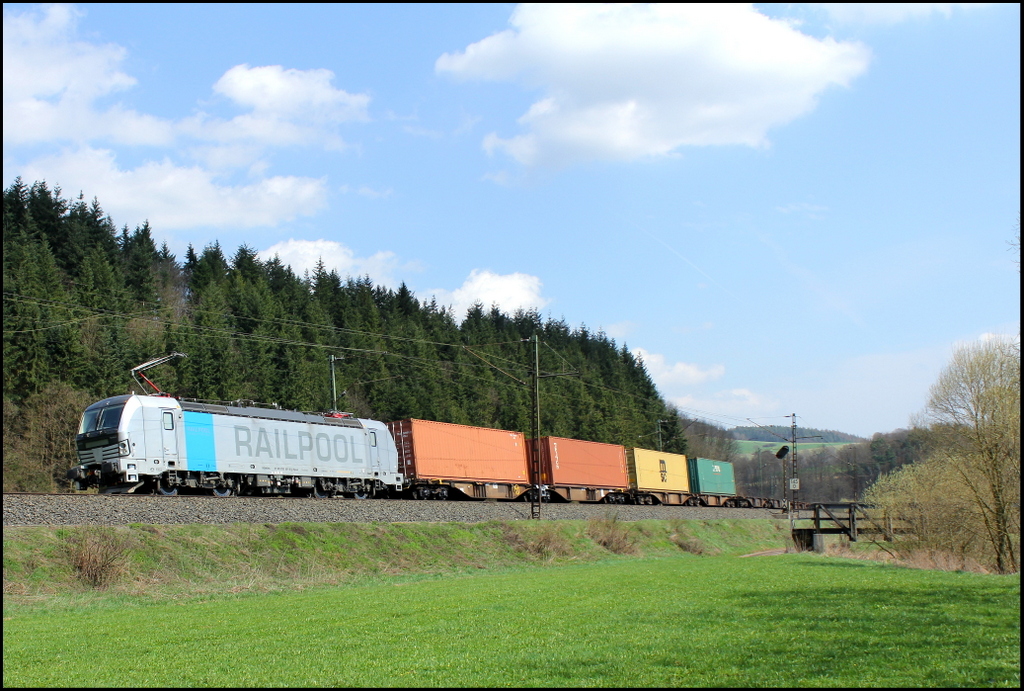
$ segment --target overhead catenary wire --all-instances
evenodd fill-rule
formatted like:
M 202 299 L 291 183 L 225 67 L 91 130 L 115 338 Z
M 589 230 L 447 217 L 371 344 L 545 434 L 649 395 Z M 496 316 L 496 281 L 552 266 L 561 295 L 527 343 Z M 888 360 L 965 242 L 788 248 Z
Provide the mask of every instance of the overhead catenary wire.
M 493 368 L 503 371 L 489 363 L 485 365 L 475 365 L 471 363 L 461 363 L 449 360 L 435 360 L 391 352 L 356 348 L 297 340 L 217 328 L 192 323 L 183 327 L 187 329 L 197 330 L 215 338 L 233 338 L 316 348 L 342 350 L 370 355 L 375 354 L 397 357 L 410 361 L 417 361 L 429 366 L 436 362 L 451 366 Z M 52 303 L 64 307 L 90 310 L 100 313 L 92 316 L 110 316 L 126 318 L 136 318 L 140 314 L 146 314 L 150 312 L 132 313 L 125 313 L 44 299 L 36 298 L 29 301 Z M 621 390 L 581 379 L 584 385 L 606 390 L 613 393 L 647 401 L 654 402 L 656 398 L 648 396 L 640 396 Z M 177 322 L 161 319 L 151 320 L 173 326 L 181 326 Z M 520 343 L 517 340 L 483 345 L 504 345 Z M 440 344 L 451 346 L 466 347 L 461 344 Z M 481 377 L 470 377 L 484 381 L 490 381 Z M 560 399 L 565 397 L 555 393 Z M 372 332 L 359 332 L 367 335 Z M 467 348 L 470 353 L 479 356 Z
M 480 344 L 450 343 L 347 328 L 277 317 L 256 317 L 224 313 L 191 306 L 187 310 L 194 314 L 209 314 L 220 318 L 241 319 L 261 323 L 300 327 L 330 332 L 425 344 L 463 350 L 481 360 L 484 364 L 461 362 L 451 359 L 428 359 L 396 352 L 321 343 L 191 323 L 186 324 L 159 316 L 162 306 L 133 312 L 124 312 L 20 294 L 13 291 L 4 291 L 4 300 L 38 304 L 67 310 L 88 311 L 93 313 L 73 320 L 37 328 L 44 330 L 104 316 L 127 319 L 141 319 L 179 329 L 190 330 L 209 337 L 248 340 L 288 346 L 296 346 L 330 350 L 341 350 L 367 356 L 375 355 L 400 358 L 410 362 L 419 361 L 426 365 L 437 363 L 450 367 L 485 369 L 494 368 L 515 379 L 523 381 L 489 362 L 472 349 L 500 345 L 520 345 L 522 340 L 502 341 Z M 590 381 L 581 376 L 578 380 L 585 386 L 656 404 L 661 398 L 657 395 L 642 395 Z M 728 420 L 744 421 L 746 419 L 714 412 L 688 408 L 673 404 L 678 411 L 690 413 L 711 421 Z M 506 362 L 513 368 L 529 371 L 528 365 L 488 352 L 489 358 Z M 572 363 L 545 341 L 541 341 L 563 364 L 575 370 Z M 25 333 L 31 330 L 5 330 L 5 334 Z M 470 377 L 478 380 L 491 381 L 481 377 Z M 549 394 L 564 397 L 556 392 Z
M 452 348 L 463 348 L 465 343 L 451 343 L 348 328 L 278 317 L 256 317 L 247 315 L 231 314 L 189 306 L 186 311 L 195 314 L 210 314 L 222 318 L 241 319 L 258 323 L 289 325 L 331 332 L 361 335 L 400 341 L 413 342 Z M 127 318 L 133 318 L 148 314 L 156 315 L 163 308 L 159 306 L 130 313 L 96 307 L 92 307 L 75 303 L 23 295 L 10 291 L 4 291 L 4 299 L 40 304 L 74 310 L 87 310 L 96 314 L 90 316 L 109 316 Z M 475 348 L 499 345 L 519 345 L 521 340 L 471 344 Z M 508 362 L 519 365 L 519 363 L 492 355 L 495 359 L 504 359 Z M 44 328 L 54 328 L 59 325 L 55 324 Z M 165 323 L 170 323 L 165 320 L 155 320 Z M 185 326 L 196 326 L 192 323 Z

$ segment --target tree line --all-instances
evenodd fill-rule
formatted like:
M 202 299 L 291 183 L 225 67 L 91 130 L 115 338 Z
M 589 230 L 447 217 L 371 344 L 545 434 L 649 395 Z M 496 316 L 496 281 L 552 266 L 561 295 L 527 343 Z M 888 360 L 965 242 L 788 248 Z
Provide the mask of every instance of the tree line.
M 42 181 L 27 185 L 19 178 L 3 192 L 4 276 L 4 488 L 45 489 L 62 485 L 64 470 L 75 462 L 72 442 L 82 408 L 92 401 L 133 390 L 129 369 L 158 355 L 178 351 L 188 356 L 153 372 L 162 389 L 181 397 L 220 401 L 252 400 L 298 410 L 328 410 L 334 407 L 330 360 L 333 356 L 339 408 L 363 417 L 385 420 L 416 418 L 531 432 L 530 337 L 539 337 L 541 372 L 576 374 L 542 380 L 542 434 L 634 446 L 648 442 L 658 419 L 664 450 L 684 454 L 687 442 L 678 412 L 662 399 L 642 362 L 605 335 L 524 309 L 508 315 L 496 306 L 474 305 L 461 320 L 448 307 L 417 298 L 405 284 L 393 289 L 376 285 L 367 277 L 343 277 L 322 264 L 300 276 L 276 257 L 266 260 L 245 244 L 227 255 L 216 240 L 198 251 L 190 245 L 182 261 L 156 241 L 150 224 L 118 228 L 96 200 L 68 199 Z
M 778 425 L 768 426 L 741 426 L 733 427 L 730 431 L 734 439 L 741 440 L 775 442 L 781 439 L 790 439 L 793 431 L 791 427 Z M 848 442 L 853 443 L 865 441 L 862 437 L 834 430 L 825 430 L 814 428 L 798 427 L 796 429 L 796 438 L 802 438 L 815 437 L 817 442 L 830 443 Z
M 884 475 L 901 467 L 925 459 L 926 435 L 922 429 L 914 428 L 874 434 L 871 439 L 840 446 L 815 446 L 815 442 L 799 442 L 798 469 L 801 487 L 798 499 L 811 502 L 838 502 L 861 501 L 867 488 Z M 759 449 L 737 464 L 737 479 L 755 496 L 783 497 L 784 472 L 783 463 L 775 455 L 777 448 L 785 442 L 777 439 L 770 449 Z

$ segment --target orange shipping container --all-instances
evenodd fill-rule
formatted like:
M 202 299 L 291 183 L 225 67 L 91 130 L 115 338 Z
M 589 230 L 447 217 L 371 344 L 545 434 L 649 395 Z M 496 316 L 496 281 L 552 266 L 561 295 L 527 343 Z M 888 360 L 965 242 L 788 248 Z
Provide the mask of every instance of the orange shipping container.
M 399 460 L 399 471 L 412 479 L 434 479 L 527 484 L 528 480 L 527 455 L 524 436 L 517 432 L 414 419 L 386 423 L 397 445 Z
M 552 437 L 541 437 L 540 441 L 541 465 L 545 484 L 559 486 L 626 489 L 628 482 L 624 447 L 618 445 Z

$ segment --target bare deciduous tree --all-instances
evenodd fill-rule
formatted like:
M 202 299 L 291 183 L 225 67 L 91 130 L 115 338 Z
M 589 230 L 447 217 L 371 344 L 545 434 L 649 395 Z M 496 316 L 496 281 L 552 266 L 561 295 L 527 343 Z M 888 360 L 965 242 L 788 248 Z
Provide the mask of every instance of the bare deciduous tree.
M 959 479 L 964 499 L 968 501 L 975 519 L 979 522 L 992 549 L 996 568 L 1003 573 L 1017 571 L 1019 567 L 1020 495 L 1020 351 L 1018 342 L 995 337 L 987 341 L 959 347 L 931 390 L 925 413 L 925 420 L 933 438 L 934 457 L 943 459 Z
M 83 409 L 94 400 L 88 393 L 74 389 L 64 384 L 54 383 L 26 399 L 20 408 L 16 408 L 5 398 L 4 413 L 4 491 L 39 491 L 68 490 L 68 483 L 65 477 L 66 470 L 77 463 L 75 440 Z

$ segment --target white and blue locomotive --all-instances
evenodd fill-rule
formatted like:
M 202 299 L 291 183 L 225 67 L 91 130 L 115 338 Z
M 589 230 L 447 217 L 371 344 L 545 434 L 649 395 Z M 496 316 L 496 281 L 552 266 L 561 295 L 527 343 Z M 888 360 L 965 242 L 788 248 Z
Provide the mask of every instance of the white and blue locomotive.
M 392 437 L 383 423 L 336 413 L 316 414 L 257 407 L 219 405 L 178 400 L 168 395 L 126 395 L 109 397 L 86 408 L 76 440 L 79 464 L 68 471 L 68 477 L 79 490 L 97 486 L 108 492 L 153 492 L 170 496 L 188 490 L 213 493 L 217 496 L 295 494 L 322 498 L 339 495 L 357 497 L 398 495 L 403 489 L 403 476 L 398 469 L 398 454 Z

